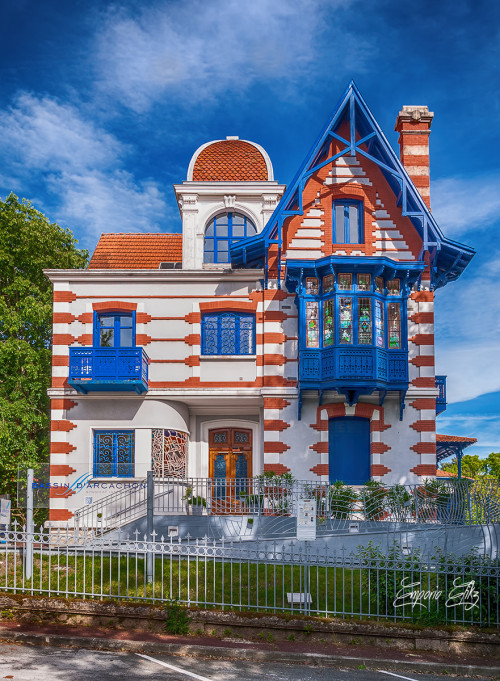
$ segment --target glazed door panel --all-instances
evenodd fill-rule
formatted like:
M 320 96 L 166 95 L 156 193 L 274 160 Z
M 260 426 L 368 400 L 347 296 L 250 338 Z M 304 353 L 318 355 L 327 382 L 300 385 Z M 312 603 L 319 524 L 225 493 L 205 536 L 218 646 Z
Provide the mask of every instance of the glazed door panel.
M 252 477 L 252 431 L 244 428 L 221 428 L 209 430 L 209 474 L 213 481 L 212 495 L 213 499 L 213 508 L 216 513 L 238 513 L 241 509 L 241 497 L 248 494 L 247 478 Z

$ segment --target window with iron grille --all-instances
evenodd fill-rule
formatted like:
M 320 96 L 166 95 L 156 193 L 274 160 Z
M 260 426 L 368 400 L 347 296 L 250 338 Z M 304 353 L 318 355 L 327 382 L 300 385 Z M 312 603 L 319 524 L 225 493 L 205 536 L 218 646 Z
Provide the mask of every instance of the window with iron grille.
M 94 477 L 134 477 L 135 473 L 135 435 L 134 431 L 106 431 L 94 431 L 94 442 L 93 473 Z
M 215 314 L 205 314 L 202 319 L 202 355 L 255 355 L 255 316 L 243 313 L 224 312 Z

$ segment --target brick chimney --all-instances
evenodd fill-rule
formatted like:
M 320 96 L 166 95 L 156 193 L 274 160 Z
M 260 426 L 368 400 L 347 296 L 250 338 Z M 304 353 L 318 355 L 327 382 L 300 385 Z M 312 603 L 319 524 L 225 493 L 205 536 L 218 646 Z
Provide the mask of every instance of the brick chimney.
M 434 114 L 428 110 L 428 106 L 404 106 L 398 115 L 395 128 L 399 133 L 400 159 L 423 199 L 430 208 L 430 185 L 429 162 L 429 138 L 431 125 Z

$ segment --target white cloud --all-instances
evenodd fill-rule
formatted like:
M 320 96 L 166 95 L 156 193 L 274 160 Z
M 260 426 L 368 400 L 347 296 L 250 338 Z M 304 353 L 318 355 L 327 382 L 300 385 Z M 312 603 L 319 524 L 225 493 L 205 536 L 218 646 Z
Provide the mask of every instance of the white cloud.
M 324 70 L 325 44 L 335 60 L 335 74 L 343 79 L 356 68 L 361 71 L 373 56 L 374 47 L 364 39 L 352 40 L 351 34 L 341 24 L 344 14 L 357 0 L 259 0 L 244 3 L 239 0 L 185 0 L 181 2 L 160 2 L 131 17 L 124 8 L 107 12 L 97 40 L 97 80 L 101 90 L 138 112 L 146 110 L 154 102 L 172 95 L 178 101 L 193 103 L 218 97 L 229 90 L 238 95 L 257 82 L 278 84 L 285 90 L 293 83 L 303 79 L 307 83 L 315 76 L 318 69 Z
M 434 215 L 445 234 L 454 237 L 468 231 L 477 231 L 486 229 L 499 219 L 500 211 L 500 175 L 475 176 L 466 178 L 456 177 L 439 179 L 432 182 L 432 206 Z
M 157 184 L 151 181 L 138 181 L 122 168 L 130 149 L 115 137 L 84 116 L 76 107 L 60 103 L 54 99 L 22 93 L 10 109 L 0 113 L 0 152 L 9 163 L 3 174 L 10 179 L 7 187 L 23 185 L 23 195 L 32 190 L 34 177 L 39 186 L 41 181 L 56 198 L 56 219 L 85 235 L 80 240 L 86 245 L 92 246 L 101 231 L 159 231 L 169 210 L 164 197 Z

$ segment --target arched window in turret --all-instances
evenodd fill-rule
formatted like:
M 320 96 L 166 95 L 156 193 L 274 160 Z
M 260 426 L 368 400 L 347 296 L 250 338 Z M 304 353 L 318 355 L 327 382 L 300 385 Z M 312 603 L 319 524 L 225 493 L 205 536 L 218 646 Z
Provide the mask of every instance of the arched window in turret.
M 232 244 L 242 239 L 256 234 L 256 228 L 253 222 L 248 218 L 242 214 L 234 212 L 230 212 L 216 215 L 208 224 L 205 231 L 204 248 L 204 263 L 210 264 L 215 263 L 229 263 L 229 249 Z

